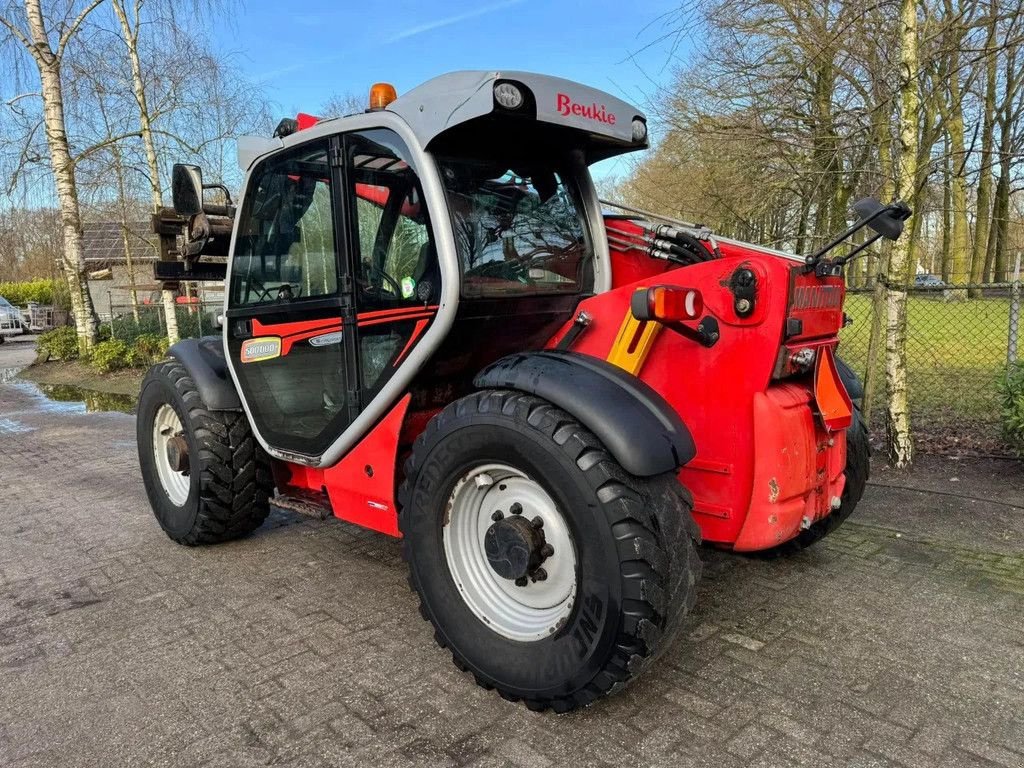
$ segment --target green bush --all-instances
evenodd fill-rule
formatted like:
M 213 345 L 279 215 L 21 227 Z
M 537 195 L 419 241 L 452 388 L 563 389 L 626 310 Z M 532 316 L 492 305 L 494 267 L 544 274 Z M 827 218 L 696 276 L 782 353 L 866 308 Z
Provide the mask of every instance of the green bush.
M 72 360 L 79 357 L 78 337 L 75 328 L 69 326 L 65 326 L 51 330 L 40 335 L 37 340 L 37 350 L 41 352 L 47 352 L 51 358 L 62 360 Z
M 190 309 L 183 307 L 178 307 L 176 313 L 180 338 L 198 338 L 205 335 L 213 335 L 219 333 L 215 325 L 217 312 L 204 312 L 200 309 Z
M 113 339 L 96 344 L 91 351 L 89 357 L 90 365 L 100 371 L 106 373 L 130 367 L 134 364 L 134 348 L 120 339 Z
M 1001 384 L 1002 405 L 1001 410 L 1003 430 L 1008 441 L 1021 457 L 1024 458 L 1024 360 L 1011 366 L 1007 373 L 1006 379 Z
M 140 334 L 134 341 L 132 351 L 133 364 L 137 366 L 148 366 L 161 360 L 166 357 L 169 346 L 169 340 L 164 336 L 153 334 Z
M 7 282 L 0 282 L 0 295 L 7 299 L 13 306 L 23 307 L 30 302 L 36 302 L 46 305 L 53 305 L 67 310 L 70 304 L 67 286 L 64 281 L 48 279 L 37 279 L 29 281 Z
M 105 334 L 102 328 L 98 336 L 98 342 L 89 354 L 88 363 L 101 372 L 109 372 L 130 367 L 145 367 L 161 360 L 166 356 L 169 346 L 168 338 L 160 333 L 144 333 L 135 335 L 130 341 L 123 338 L 111 338 L 108 327 Z M 78 337 L 73 327 L 61 327 L 40 335 L 37 341 L 37 350 L 48 352 L 52 359 L 71 360 L 79 358 Z
M 161 308 L 148 305 L 141 311 L 138 321 L 130 315 L 116 318 L 109 324 L 104 324 L 109 336 L 132 343 L 140 336 L 166 336 L 166 330 L 162 324 Z M 175 310 L 180 338 L 197 338 L 203 335 L 216 334 L 215 320 L 216 312 L 204 312 L 201 317 L 198 311 L 180 306 Z
M 153 311 L 146 311 L 141 313 L 137 321 L 130 315 L 114 319 L 110 324 L 104 326 L 108 331 L 108 337 L 122 340 L 129 344 L 134 343 L 135 339 L 141 336 L 156 335 L 161 335 L 165 333 L 157 313 Z

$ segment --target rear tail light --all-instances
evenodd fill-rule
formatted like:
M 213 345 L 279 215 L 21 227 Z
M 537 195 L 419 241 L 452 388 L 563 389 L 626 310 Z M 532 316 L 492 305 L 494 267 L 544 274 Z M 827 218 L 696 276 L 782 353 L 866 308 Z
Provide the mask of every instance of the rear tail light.
M 701 317 L 704 308 L 702 295 L 698 290 L 671 286 L 657 286 L 652 288 L 640 289 L 634 292 L 631 301 L 631 311 L 636 320 L 672 323 L 688 320 L 695 320 Z
M 774 379 L 805 375 L 816 369 L 826 349 L 835 345 L 838 334 L 844 323 L 843 307 L 845 288 L 842 277 L 820 277 L 812 272 L 805 272 L 800 266 L 792 269 L 788 296 L 784 332 L 773 373 Z
M 814 369 L 819 352 L 820 347 L 788 344 L 784 344 L 780 348 L 773 374 L 775 379 L 779 379 L 802 375 Z

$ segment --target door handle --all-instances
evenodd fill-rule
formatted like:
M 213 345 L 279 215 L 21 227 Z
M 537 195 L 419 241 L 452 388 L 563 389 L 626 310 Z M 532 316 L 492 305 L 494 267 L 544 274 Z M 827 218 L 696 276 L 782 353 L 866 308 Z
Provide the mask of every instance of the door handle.
M 232 334 L 235 339 L 246 339 L 252 337 L 252 322 L 248 319 L 243 320 L 239 319 L 232 322 Z

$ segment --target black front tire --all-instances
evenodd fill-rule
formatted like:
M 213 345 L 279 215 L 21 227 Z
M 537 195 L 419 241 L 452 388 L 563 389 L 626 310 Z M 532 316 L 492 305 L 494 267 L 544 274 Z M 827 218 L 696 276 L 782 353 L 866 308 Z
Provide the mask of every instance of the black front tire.
M 169 537 L 178 543 L 191 546 L 224 542 L 247 535 L 261 525 L 269 513 L 269 501 L 274 489 L 269 460 L 252 433 L 244 412 L 208 410 L 186 369 L 177 360 L 171 359 L 153 366 L 143 380 L 137 415 L 137 441 L 141 471 L 146 492 L 157 520 Z M 155 465 L 153 427 L 157 411 L 163 405 L 172 406 L 181 424 L 188 447 L 189 479 L 188 497 L 181 506 L 173 503 L 161 481 Z
M 673 473 L 651 478 L 632 477 L 615 461 L 594 435 L 567 413 L 541 399 L 514 391 L 490 390 L 464 397 L 435 416 L 415 444 L 399 494 L 403 554 L 410 567 L 410 586 L 419 595 L 421 614 L 434 625 L 436 642 L 451 651 L 455 665 L 473 674 L 477 683 L 513 701 L 523 700 L 530 709 L 572 710 L 622 688 L 667 649 L 694 601 L 701 568 L 695 545 L 700 535 L 691 513 L 692 499 Z M 498 461 L 522 471 L 546 490 L 571 529 L 577 558 L 577 591 L 572 610 L 549 636 L 527 642 L 510 639 L 487 626 L 468 606 L 456 586 L 446 558 L 443 537 L 448 502 L 459 478 L 473 467 Z

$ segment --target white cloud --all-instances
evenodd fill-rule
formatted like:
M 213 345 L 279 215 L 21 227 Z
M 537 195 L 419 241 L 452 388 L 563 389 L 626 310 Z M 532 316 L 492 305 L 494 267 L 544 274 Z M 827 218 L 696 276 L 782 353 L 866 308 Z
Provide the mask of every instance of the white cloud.
M 455 24 L 513 6 L 520 4 L 525 0 L 502 0 L 502 1 L 481 7 L 459 14 L 423 23 L 400 31 L 388 38 L 389 43 L 409 38 L 423 33 Z

